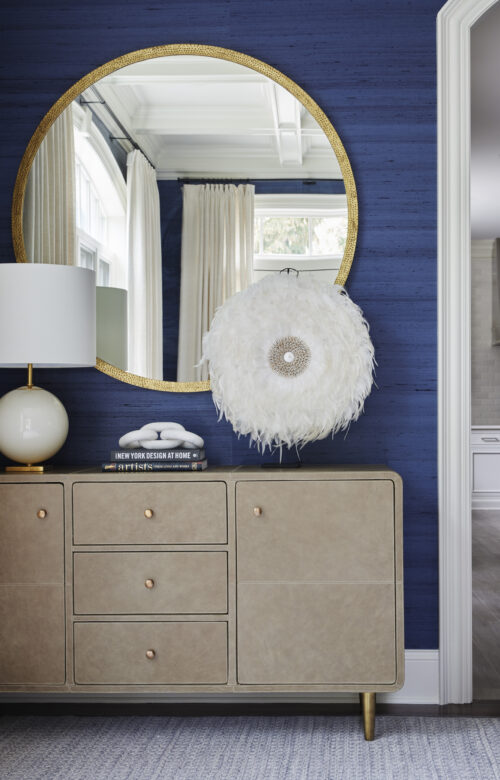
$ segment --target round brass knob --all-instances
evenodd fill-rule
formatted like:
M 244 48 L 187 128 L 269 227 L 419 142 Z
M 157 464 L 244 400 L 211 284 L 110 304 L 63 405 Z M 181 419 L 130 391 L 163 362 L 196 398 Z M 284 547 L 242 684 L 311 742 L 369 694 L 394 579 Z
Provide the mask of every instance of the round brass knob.
M 156 654 L 154 649 L 148 649 L 146 652 L 146 657 L 151 660 L 155 658 Z
M 261 516 L 263 511 L 261 507 L 254 507 L 253 511 L 255 516 Z
M 153 588 L 155 584 L 153 579 L 146 579 L 145 583 L 144 583 L 146 588 L 151 589 Z
M 44 519 L 47 515 L 47 511 L 44 509 L 39 509 L 37 512 L 37 517 L 40 519 Z
M 149 519 L 152 518 L 154 513 L 152 509 L 148 508 L 144 510 L 144 513 L 145 517 Z

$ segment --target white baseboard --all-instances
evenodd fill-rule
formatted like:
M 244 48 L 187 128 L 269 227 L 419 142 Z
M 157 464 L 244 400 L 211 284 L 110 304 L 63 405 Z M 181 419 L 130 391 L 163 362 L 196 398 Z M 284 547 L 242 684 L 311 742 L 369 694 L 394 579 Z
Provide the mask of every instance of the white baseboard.
M 47 702 L 132 703 L 229 703 L 266 703 L 304 702 L 321 703 L 349 703 L 358 701 L 358 694 L 342 693 L 334 694 L 324 693 L 312 694 L 288 693 L 252 694 L 244 693 L 164 695 L 160 693 L 116 694 L 72 693 L 0 693 L 0 702 Z M 403 704 L 439 704 L 439 650 L 405 650 L 405 684 L 399 691 L 383 694 L 377 694 L 377 700 L 381 702 Z
M 488 510 L 500 510 L 500 493 L 496 492 L 481 493 L 477 492 L 472 492 L 472 509 L 477 510 L 481 509 Z
M 377 698 L 380 702 L 404 704 L 439 704 L 439 650 L 405 650 L 405 684 L 399 691 L 385 694 L 378 694 Z

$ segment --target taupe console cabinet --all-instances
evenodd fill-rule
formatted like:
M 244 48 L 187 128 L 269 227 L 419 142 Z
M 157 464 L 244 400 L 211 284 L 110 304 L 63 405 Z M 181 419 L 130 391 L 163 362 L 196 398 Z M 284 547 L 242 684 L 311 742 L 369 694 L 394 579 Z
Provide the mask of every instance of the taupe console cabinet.
M 359 692 L 363 703 L 366 738 L 373 738 L 375 692 L 398 690 L 404 679 L 402 567 L 402 493 L 400 476 L 383 467 L 304 467 L 299 469 L 217 468 L 198 473 L 105 474 L 95 471 L 48 472 L 42 475 L 8 474 L 0 476 L 0 686 L 4 698 L 10 693 L 121 694 L 170 694 Z

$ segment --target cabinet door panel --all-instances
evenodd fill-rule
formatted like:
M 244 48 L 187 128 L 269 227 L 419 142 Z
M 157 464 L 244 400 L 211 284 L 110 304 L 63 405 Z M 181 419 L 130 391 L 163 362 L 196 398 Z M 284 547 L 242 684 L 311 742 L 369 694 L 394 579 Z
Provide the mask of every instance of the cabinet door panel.
M 238 682 L 242 684 L 333 684 L 390 684 L 396 681 L 395 620 L 395 585 L 381 584 L 317 584 L 289 583 L 285 584 L 243 583 L 238 586 Z
M 392 581 L 394 577 L 394 488 L 392 480 L 363 480 L 238 482 L 237 487 L 237 563 L 238 581 L 303 581 L 307 582 L 330 581 Z M 254 507 L 263 511 L 260 515 L 255 516 Z
M 0 486 L 0 583 L 62 583 L 64 578 L 63 486 L 56 484 L 11 484 Z M 41 510 L 45 511 L 45 517 L 41 518 L 36 515 Z
M 0 586 L 0 629 L 2 637 L 0 644 L 0 684 L 63 684 L 65 679 L 64 587 L 57 585 L 17 585 L 15 586 Z

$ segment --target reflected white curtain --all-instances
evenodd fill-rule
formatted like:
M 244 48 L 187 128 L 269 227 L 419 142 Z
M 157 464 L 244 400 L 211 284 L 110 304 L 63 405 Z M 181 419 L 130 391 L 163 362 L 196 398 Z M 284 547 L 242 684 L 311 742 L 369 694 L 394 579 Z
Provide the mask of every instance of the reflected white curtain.
M 141 152 L 137 150 L 129 153 L 127 160 L 127 228 L 128 274 L 128 371 L 138 375 L 155 379 L 163 379 L 162 284 L 162 271 L 160 209 L 159 195 L 155 171 Z
M 24 202 L 23 223 L 23 232 L 28 262 L 52 264 L 71 265 L 76 264 L 76 207 L 74 137 L 72 111 L 70 106 L 56 119 L 42 142 L 33 162 L 28 178 Z
M 255 185 L 207 184 L 203 185 L 183 185 L 183 213 L 179 334 L 177 381 L 199 381 L 208 379 L 208 365 L 197 366 L 201 358 L 203 336 L 208 330 L 216 310 L 227 298 L 249 286 L 252 281 L 253 248 L 254 199 Z

